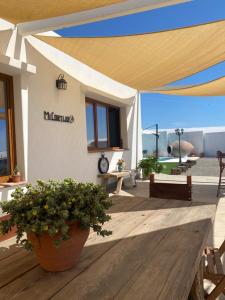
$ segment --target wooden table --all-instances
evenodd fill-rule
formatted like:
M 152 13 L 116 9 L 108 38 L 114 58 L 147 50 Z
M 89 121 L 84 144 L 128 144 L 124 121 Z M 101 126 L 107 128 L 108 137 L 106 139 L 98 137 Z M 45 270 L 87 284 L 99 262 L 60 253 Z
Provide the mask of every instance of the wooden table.
M 113 193 L 118 194 L 119 194 L 121 190 L 123 181 L 124 176 L 125 177 L 130 176 L 130 171 L 124 171 L 120 172 L 111 172 L 104 174 L 100 174 L 97 176 L 102 178 L 102 183 L 105 187 L 108 183 L 108 181 L 110 178 L 114 178 L 117 179 L 117 187 L 115 192 Z
M 99 237 L 95 233 L 91 233 L 83 252 L 80 262 L 75 269 L 55 274 L 45 272 L 39 267 L 33 254 L 9 245 L 9 241 L 0 243 L 0 300 L 19 299 L 26 300 L 37 299 L 88 299 L 92 300 L 113 299 L 183 300 L 187 298 L 200 263 L 203 248 L 206 243 L 207 235 L 211 225 L 211 221 L 215 213 L 215 205 L 194 204 L 184 201 L 139 198 L 135 197 L 122 197 L 116 196 L 113 201 L 114 205 L 110 211 L 113 219 L 104 227 L 113 230 L 113 235 L 105 238 Z

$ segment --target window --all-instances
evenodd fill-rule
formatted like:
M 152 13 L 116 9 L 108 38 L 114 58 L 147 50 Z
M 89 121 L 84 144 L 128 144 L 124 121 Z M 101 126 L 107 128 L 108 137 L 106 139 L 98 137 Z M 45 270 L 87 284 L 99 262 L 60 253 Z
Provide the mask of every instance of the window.
M 6 182 L 12 174 L 15 163 L 15 153 L 14 149 L 15 145 L 14 132 L 14 128 L 13 105 L 13 86 L 12 77 L 6 75 L 0 74 L 0 182 Z
M 120 108 L 101 103 L 91 99 L 86 99 L 86 111 L 87 137 L 88 149 L 92 150 L 96 149 L 119 148 L 121 147 L 120 128 Z

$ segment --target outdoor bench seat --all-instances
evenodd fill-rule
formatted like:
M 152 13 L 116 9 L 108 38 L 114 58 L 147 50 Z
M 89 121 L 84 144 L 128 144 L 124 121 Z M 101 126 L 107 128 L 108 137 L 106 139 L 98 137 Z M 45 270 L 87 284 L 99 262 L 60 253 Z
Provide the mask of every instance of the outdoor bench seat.
M 121 172 L 111 172 L 103 174 L 99 174 L 98 177 L 102 178 L 102 184 L 106 189 L 108 182 L 108 180 L 111 178 L 113 178 L 117 180 L 117 186 L 115 191 L 114 192 L 115 194 L 119 194 L 121 191 L 123 181 L 124 177 L 131 176 L 131 171 L 129 170 L 125 170 Z

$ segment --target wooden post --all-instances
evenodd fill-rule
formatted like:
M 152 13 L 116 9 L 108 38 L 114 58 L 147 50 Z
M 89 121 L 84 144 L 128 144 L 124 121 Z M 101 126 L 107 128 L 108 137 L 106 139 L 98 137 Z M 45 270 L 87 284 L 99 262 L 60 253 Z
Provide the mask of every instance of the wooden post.
M 154 174 L 152 172 L 149 176 L 150 182 L 151 184 L 154 183 L 155 177 L 154 179 Z
M 150 179 L 149 188 L 149 198 L 151 198 L 151 185 L 153 185 L 155 180 L 154 174 L 152 173 L 150 174 L 149 175 L 149 181 Z
M 187 183 L 190 187 L 192 184 L 192 177 L 193 176 L 189 175 L 187 177 Z

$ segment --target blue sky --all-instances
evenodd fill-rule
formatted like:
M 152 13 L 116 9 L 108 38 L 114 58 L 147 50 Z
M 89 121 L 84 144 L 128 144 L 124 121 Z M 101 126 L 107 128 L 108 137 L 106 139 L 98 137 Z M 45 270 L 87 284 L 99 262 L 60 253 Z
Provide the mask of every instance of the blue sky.
M 225 0 L 195 0 L 186 3 L 158 9 L 150 11 L 127 16 L 99 22 L 78 26 L 57 31 L 60 34 L 64 36 L 107 36 L 133 34 L 148 32 L 153 32 L 198 24 L 225 19 Z M 142 94 L 142 124 L 144 129 L 152 124 L 158 123 L 160 128 L 189 127 L 216 126 L 225 126 L 225 97 L 195 97 L 173 96 L 154 94 Z M 209 81 L 225 75 L 225 63 L 221 63 L 205 71 L 179 81 L 173 84 L 196 84 Z

